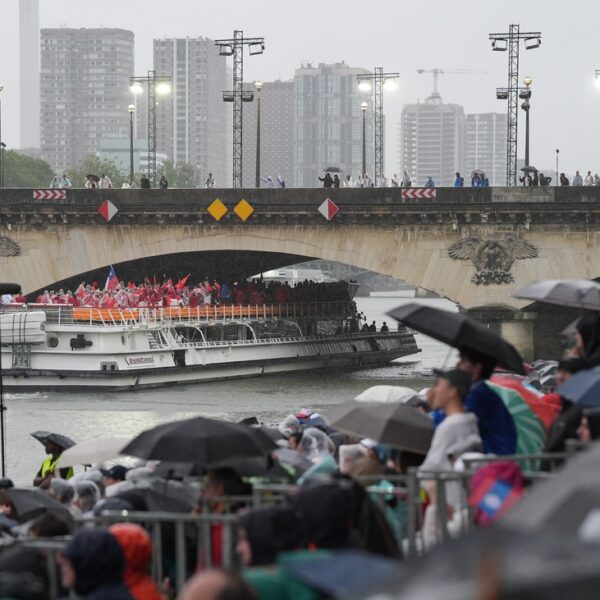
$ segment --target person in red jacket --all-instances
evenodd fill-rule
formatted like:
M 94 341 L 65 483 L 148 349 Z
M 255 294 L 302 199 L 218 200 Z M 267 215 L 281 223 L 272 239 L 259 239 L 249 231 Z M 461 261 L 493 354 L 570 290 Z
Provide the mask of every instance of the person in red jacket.
M 117 540 L 122 550 L 125 560 L 124 581 L 132 596 L 137 600 L 164 600 L 158 587 L 150 575 L 150 567 L 152 552 L 151 539 L 148 533 L 139 525 L 128 523 L 120 523 L 110 527 L 109 531 Z

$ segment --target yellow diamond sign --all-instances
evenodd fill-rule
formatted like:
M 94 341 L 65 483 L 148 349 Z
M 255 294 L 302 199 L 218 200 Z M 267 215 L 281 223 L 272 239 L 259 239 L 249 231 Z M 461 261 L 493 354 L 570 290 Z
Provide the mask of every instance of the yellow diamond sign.
M 235 213 L 241 220 L 245 222 L 251 215 L 254 211 L 253 207 L 243 198 L 233 209 Z
M 228 212 L 227 208 L 220 199 L 217 199 L 212 202 L 207 209 L 209 213 L 216 221 L 220 221 L 224 215 Z

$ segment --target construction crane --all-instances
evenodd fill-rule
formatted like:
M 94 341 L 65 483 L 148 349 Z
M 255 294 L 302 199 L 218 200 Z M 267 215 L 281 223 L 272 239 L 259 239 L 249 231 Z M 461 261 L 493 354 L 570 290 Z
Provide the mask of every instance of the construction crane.
M 440 99 L 441 97 L 438 90 L 439 84 L 439 79 L 440 75 L 448 74 L 459 75 L 486 75 L 488 71 L 482 70 L 456 69 L 449 69 L 434 68 L 430 69 L 417 69 L 417 73 L 422 74 L 427 73 L 431 73 L 433 77 L 433 91 L 430 99 Z

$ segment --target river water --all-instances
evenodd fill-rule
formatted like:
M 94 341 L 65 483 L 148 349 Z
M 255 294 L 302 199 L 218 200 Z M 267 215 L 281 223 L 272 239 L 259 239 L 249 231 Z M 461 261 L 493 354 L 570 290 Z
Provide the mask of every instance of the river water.
M 352 372 L 327 372 L 302 373 L 165 388 L 138 392 L 80 392 L 62 393 L 54 392 L 6 395 L 7 473 L 17 484 L 29 484 L 45 456 L 41 445 L 28 434 L 36 430 L 46 430 L 65 434 L 77 441 L 92 437 L 131 436 L 160 423 L 199 415 L 236 420 L 252 415 L 268 422 L 275 422 L 296 409 L 306 406 L 318 410 L 354 397 L 369 386 L 380 384 L 402 385 L 418 390 L 431 384 L 431 369 L 453 363 L 454 358 L 448 347 L 417 333 L 417 342 L 422 352 L 416 355 L 402 358 L 386 367 Z M 384 314 L 395 306 L 416 300 L 400 298 L 357 298 L 358 309 L 365 313 L 369 321 L 376 320 L 379 327 L 386 320 L 392 329 L 396 323 Z M 420 299 L 416 301 L 455 311 L 454 304 L 442 299 Z

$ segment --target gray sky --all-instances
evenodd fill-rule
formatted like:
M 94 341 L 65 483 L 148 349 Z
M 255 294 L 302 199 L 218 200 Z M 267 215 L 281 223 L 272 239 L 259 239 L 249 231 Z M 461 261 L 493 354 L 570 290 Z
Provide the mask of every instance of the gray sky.
M 40 0 L 41 27 L 121 27 L 134 30 L 136 42 L 136 72 L 142 73 L 151 66 L 153 37 L 195 36 L 230 37 L 234 28 L 243 28 L 246 35 L 266 37 L 266 53 L 245 60 L 245 79 L 289 79 L 302 60 L 321 62 L 344 60 L 350 65 L 371 68 L 379 66 L 401 73 L 398 90 L 386 92 L 386 170 L 389 175 L 396 168 L 397 127 L 402 105 L 424 99 L 431 91 L 431 75 L 417 75 L 417 68 L 432 68 L 487 70 L 488 75 L 445 75 L 439 88 L 445 101 L 461 103 L 467 112 L 505 112 L 507 103 L 495 99 L 495 88 L 507 84 L 507 53 L 492 52 L 486 35 L 493 31 L 506 31 L 510 23 L 519 23 L 522 30 L 541 30 L 544 36 L 541 48 L 521 53 L 521 77 L 527 74 L 533 76 L 531 162 L 542 169 L 554 169 L 556 148 L 560 148 L 560 169 L 573 173 L 575 169 L 600 171 L 599 135 L 600 131 L 600 88 L 594 87 L 594 67 L 600 68 L 600 54 L 596 56 L 600 3 L 595 0 L 572 0 L 567 3 L 556 0 L 412 0 L 318 0 L 277 0 Z M 6 86 L 2 96 L 3 138 L 10 147 L 19 143 L 18 42 L 18 0 L 0 0 L 0 81 Z M 524 118 L 521 110 L 519 156 L 523 155 Z

